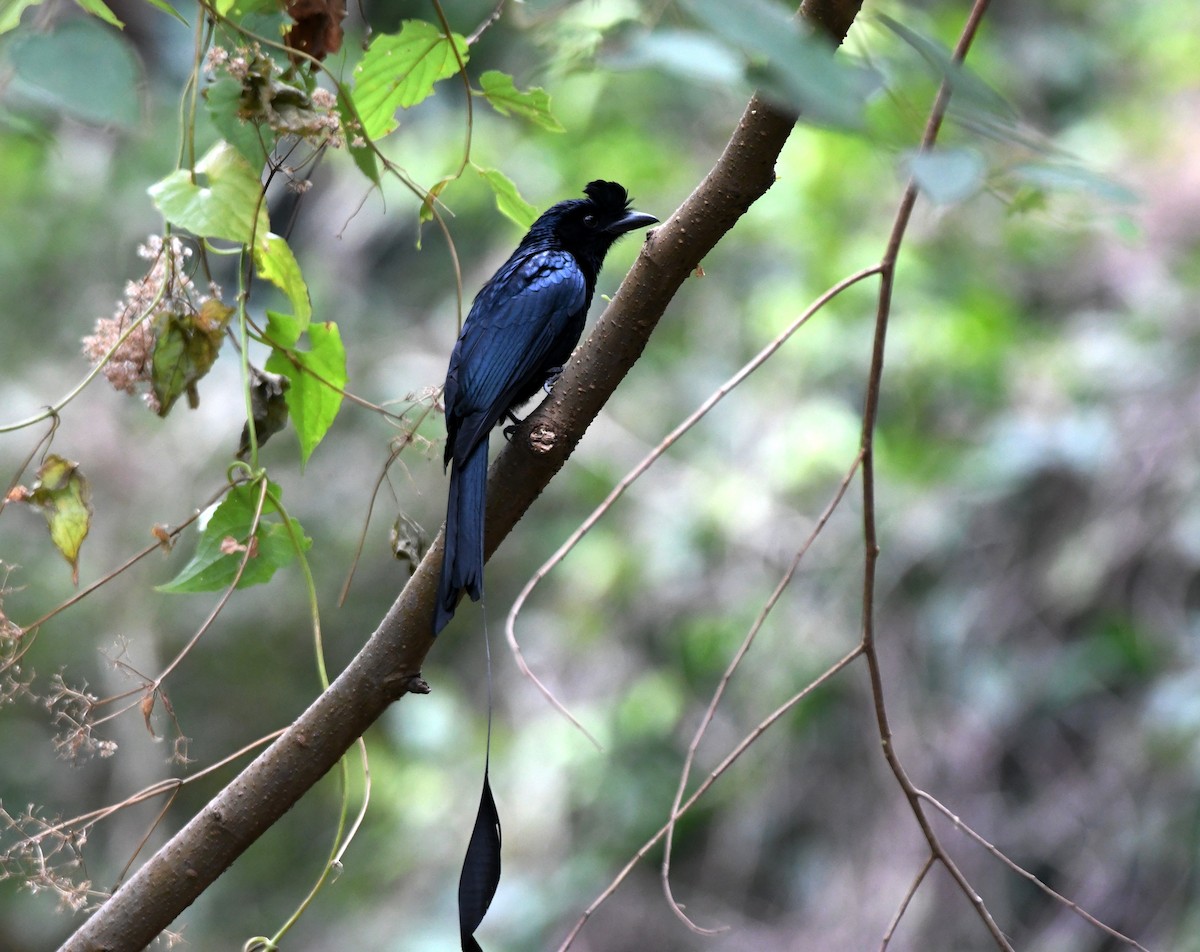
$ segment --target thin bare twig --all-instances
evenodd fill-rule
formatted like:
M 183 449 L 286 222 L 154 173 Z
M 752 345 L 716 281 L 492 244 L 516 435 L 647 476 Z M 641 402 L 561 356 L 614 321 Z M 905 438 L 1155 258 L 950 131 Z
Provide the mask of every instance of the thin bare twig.
M 862 654 L 862 645 L 859 644 L 764 719 L 713 769 L 688 799 L 675 810 L 669 820 L 648 840 L 644 843 L 599 896 L 587 908 L 559 947 L 558 952 L 566 952 L 592 915 L 619 887 L 636 865 L 667 833 L 671 825 L 690 809 L 760 736 L 808 695 L 840 672 Z
M 421 663 L 434 643 L 428 622 L 436 594 L 437 570 L 445 547 L 439 536 L 367 642 L 323 694 L 268 748 L 127 880 L 115 894 L 63 944 L 63 952 L 82 952 L 100 947 L 140 948 L 147 944 L 326 773 L 387 707 L 406 694 L 429 691 L 420 675 Z M 491 466 L 484 552 L 491 555 L 567 459 L 620 380 L 636 362 L 671 299 L 700 261 L 775 182 L 775 162 L 795 122 L 756 96 L 751 98 L 719 159 L 690 196 L 653 235 L 592 332 L 565 368 L 559 388 L 530 415 L 527 436 L 536 432 L 540 440 L 513 439 Z
M 147 556 L 164 548 L 161 540 L 147 546 L 132 556 L 119 566 L 64 601 L 30 624 L 23 626 L 23 631 L 27 633 L 37 628 L 58 614 L 74 605 L 97 589 L 125 571 Z M 175 538 L 186 528 L 199 518 L 200 514 L 229 490 L 227 485 L 215 493 L 190 516 L 173 528 L 165 531 L 167 538 Z
M 887 928 L 880 943 L 880 952 L 885 952 L 903 916 L 921 884 L 936 860 L 936 856 L 931 852 L 911 883 Z
M 437 404 L 436 395 L 421 412 L 400 438 L 394 442 L 388 457 L 380 471 L 372 490 L 364 517 L 363 524 L 345 581 L 338 598 L 337 604 L 339 608 L 343 606 L 348 595 L 364 547 L 373 510 L 380 491 L 387 478 L 391 465 L 398 460 L 405 450 L 416 442 L 416 433 Z M 402 421 L 406 418 L 402 415 L 398 418 Z
M 503 13 L 507 0 L 499 0 L 496 6 L 493 10 L 476 28 L 466 39 L 467 46 L 471 46 L 479 40 L 486 30 L 499 20 Z
M 529 579 L 516 598 L 506 618 L 505 635 L 519 670 L 530 679 L 551 704 L 590 739 L 599 749 L 600 745 L 528 666 L 515 635 L 515 623 L 517 616 L 537 584 L 556 567 L 638 478 L 646 472 L 671 446 L 697 423 L 718 403 L 764 363 L 797 331 L 829 301 L 848 288 L 880 271 L 878 265 L 854 273 L 831 287 L 748 362 L 726 381 L 683 421 L 677 426 L 613 487 L 608 495 L 571 534 L 558 549 Z
M 134 694 L 144 695 L 146 691 L 159 692 L 163 683 L 182 662 L 198 642 L 211 627 L 230 600 L 238 585 L 253 553 L 253 545 L 248 543 L 231 581 L 216 604 L 191 638 L 156 678 L 139 688 L 131 690 L 107 699 L 102 703 L 109 703 Z M 258 528 L 267 496 L 268 483 L 263 479 L 259 498 L 249 531 L 248 537 L 252 543 Z M 116 718 L 141 702 L 135 702 L 93 721 L 92 726 L 98 726 Z
M 39 835 L 56 834 L 67 834 L 72 831 L 85 830 L 121 810 L 165 793 L 171 793 L 218 770 L 256 748 L 272 741 L 285 731 L 281 728 L 242 747 L 209 766 L 182 778 L 166 778 L 143 788 L 121 801 L 59 822 L 49 827 Z
M 1031 882 L 1052 898 L 1072 911 L 1093 926 L 1117 940 L 1125 943 L 1142 952 L 1150 951 L 1132 938 L 1110 927 L 1089 913 L 1073 901 L 1057 892 L 1036 876 L 1019 865 L 981 835 L 934 797 L 925 791 L 917 789 L 916 795 L 927 802 L 951 821 L 955 826 L 1014 872 Z
M 724 673 L 688 748 L 675 797 L 672 803 L 661 870 L 661 880 L 665 896 L 671 909 L 690 929 L 701 934 L 713 934 L 717 931 L 699 927 L 684 911 L 673 895 L 670 884 L 670 866 L 676 818 L 681 815 L 680 806 L 700 743 L 715 715 L 715 711 L 733 675 L 743 660 L 761 627 L 794 576 L 802 560 L 844 497 L 861 461 L 861 451 L 842 479 L 835 493 L 759 613 Z
M 944 866 L 973 907 L 998 948 L 1012 952 L 1012 947 L 994 920 L 981 898 L 944 848 L 921 806 L 916 790 L 895 750 L 885 700 L 883 678 L 877 653 L 874 608 L 876 565 L 879 553 L 875 496 L 874 435 L 879 406 L 886 339 L 894 285 L 896 262 L 918 194 L 916 183 L 911 178 L 901 198 L 881 264 L 881 275 L 871 362 L 863 414 L 862 443 L 863 529 L 864 552 L 862 646 L 868 669 L 879 736 L 886 761 L 909 802 L 911 810 L 936 860 Z M 946 113 L 952 90 L 948 80 L 943 80 L 930 112 L 920 147 L 922 151 L 928 150 L 936 140 Z M 978 30 L 991 0 L 975 0 L 953 53 L 953 62 L 962 63 Z

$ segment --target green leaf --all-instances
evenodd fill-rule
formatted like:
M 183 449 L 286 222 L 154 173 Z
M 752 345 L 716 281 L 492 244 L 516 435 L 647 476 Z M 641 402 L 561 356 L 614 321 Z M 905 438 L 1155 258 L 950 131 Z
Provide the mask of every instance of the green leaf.
M 264 125 L 246 120 L 241 114 L 243 91 L 242 83 L 226 75 L 207 86 L 203 91 L 206 107 L 214 126 L 227 142 L 231 143 L 247 160 L 253 168 L 261 168 L 276 138 L 276 134 Z
M 399 108 L 408 108 L 431 96 L 435 82 L 458 73 L 460 61 L 465 64 L 469 54 L 465 39 L 457 33 L 448 38 L 438 27 L 424 21 L 406 20 L 397 34 L 381 34 L 376 36 L 354 72 L 355 83 L 351 98 L 363 124 L 363 133 L 367 138 L 376 139 L 396 128 L 395 112 Z
M 0 34 L 15 29 L 20 23 L 21 16 L 24 10 L 31 6 L 37 5 L 41 0 L 9 0 L 9 2 L 0 5 Z
M 511 76 L 499 71 L 488 70 L 480 78 L 480 84 L 483 95 L 494 108 L 503 115 L 516 115 L 526 119 L 543 128 L 553 132 L 564 132 L 566 128 L 551 114 L 549 94 L 537 86 L 523 92 L 517 89 Z
M 252 540 L 251 530 L 262 487 L 255 482 L 234 487 L 214 509 L 198 540 L 195 554 L 174 579 L 156 587 L 157 591 L 168 593 L 191 593 L 223 590 L 231 584 L 248 550 L 250 554 L 237 587 L 242 588 L 269 581 L 276 570 L 289 564 L 296 555 L 293 533 L 302 551 L 311 548 L 311 539 L 305 536 L 298 521 L 292 518 L 286 526 L 281 520 L 269 518 L 278 511 L 268 498 Z M 282 491 L 274 484 L 268 484 L 269 492 L 278 499 Z
M 158 416 L 165 417 L 180 396 L 187 392 L 191 408 L 198 406 L 197 382 L 208 373 L 216 359 L 222 342 L 224 329 L 234 310 L 211 298 L 196 315 L 163 312 L 155 317 L 156 342 L 152 358 L 151 385 L 158 402 Z
M 301 323 L 299 319 L 293 315 L 274 311 L 267 309 L 268 324 L 266 334 L 271 345 L 276 348 L 288 349 L 294 346 L 303 332 L 307 329 L 307 322 Z
M 287 351 L 273 350 L 266 364 L 266 370 L 288 377 L 290 384 L 286 397 L 292 421 L 301 443 L 302 459 L 306 462 L 333 422 L 340 408 L 347 379 L 345 353 L 337 326 L 332 322 L 309 324 L 308 333 L 312 346 L 310 351 L 291 350 Z
M 476 169 L 493 191 L 499 211 L 526 231 L 537 217 L 537 209 L 522 198 L 513 182 L 498 169 Z
M 220 15 L 230 17 L 241 23 L 244 17 L 254 14 L 272 12 L 279 9 L 281 5 L 278 0 L 216 0 L 216 9 Z
M 657 68 L 691 81 L 697 81 L 729 89 L 743 77 L 743 65 L 739 56 L 715 36 L 696 30 L 657 29 L 653 31 L 633 31 L 625 44 L 603 56 L 603 65 L 620 70 Z
M 178 21 L 185 26 L 189 25 L 185 17 L 177 11 L 177 10 L 164 0 L 144 0 L 149 4 L 155 8 L 174 17 Z
M 195 165 L 196 181 L 186 169 L 177 170 L 153 185 L 148 190 L 155 204 L 168 221 L 200 237 L 224 239 L 247 245 L 255 235 L 259 242 L 265 242 L 270 229 L 263 191 L 258 175 L 240 153 L 228 142 L 220 141 Z
M 124 24 L 102 0 L 74 0 L 80 8 L 119 29 L 123 29 Z
M 429 188 L 422 202 L 419 212 L 419 222 L 423 223 L 434 219 L 433 209 L 440 196 L 448 185 L 457 180 L 458 175 L 451 175 L 443 178 Z
M 422 246 L 423 227 L 425 223 L 435 219 L 434 207 L 447 186 L 459 179 L 459 173 L 445 177 L 430 187 L 425 196 L 419 209 L 416 247 L 419 251 Z
M 1012 174 L 1020 180 L 1047 191 L 1077 191 L 1087 193 L 1099 198 L 1119 204 L 1136 204 L 1139 200 L 1138 195 L 1124 185 L 1082 166 L 1065 163 L 1031 162 L 1017 165 L 1012 170 Z
M 362 125 L 351 99 L 347 94 L 344 86 L 339 84 L 337 106 L 347 149 L 355 164 L 366 177 L 377 186 L 382 186 L 376 155 L 362 129 Z
M 912 154 L 905 161 L 914 180 L 923 193 L 936 204 L 952 204 L 973 196 L 982 186 L 986 171 L 986 164 L 983 157 L 977 150 L 969 148 L 947 148 Z
M 137 91 L 139 68 L 131 47 L 121 35 L 90 18 L 75 18 L 62 23 L 52 32 L 43 33 L 27 32 L 14 37 L 8 50 L 15 82 L 12 89 L 47 107 L 66 113 L 82 121 L 99 125 L 134 126 L 141 116 Z
M 90 502 L 90 486 L 76 463 L 55 454 L 49 454 L 37 472 L 38 479 L 31 491 L 12 497 L 19 501 L 28 502 L 41 510 L 47 521 L 52 541 L 71 566 L 73 584 L 78 584 L 78 557 L 81 546 L 88 533 L 93 512 Z
M 740 49 L 747 58 L 746 77 L 770 97 L 799 112 L 803 119 L 850 129 L 862 128 L 865 99 L 877 82 L 871 73 L 835 58 L 831 46 L 823 37 L 811 33 L 784 7 L 768 0 L 688 0 L 688 8 L 708 26 L 714 36 Z
M 285 239 L 278 235 L 268 233 L 265 243 L 255 248 L 255 260 L 259 275 L 276 286 L 287 296 L 295 316 L 304 328 L 308 325 L 312 312 L 309 294 L 301 269 Z
M 949 83 L 954 95 L 958 100 L 955 107 L 972 106 L 982 111 L 1007 118 L 1015 117 L 1015 110 L 1004 98 L 981 78 L 961 63 L 955 61 L 951 51 L 941 44 L 910 29 L 887 15 L 878 14 L 879 21 L 915 50 L 941 79 Z

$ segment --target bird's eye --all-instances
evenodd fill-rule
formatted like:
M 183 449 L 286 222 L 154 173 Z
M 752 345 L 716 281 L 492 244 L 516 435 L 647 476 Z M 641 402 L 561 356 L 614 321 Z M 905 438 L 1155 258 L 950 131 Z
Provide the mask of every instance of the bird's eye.
M 583 224 L 587 227 L 593 227 L 596 222 L 595 216 L 588 213 L 583 219 Z

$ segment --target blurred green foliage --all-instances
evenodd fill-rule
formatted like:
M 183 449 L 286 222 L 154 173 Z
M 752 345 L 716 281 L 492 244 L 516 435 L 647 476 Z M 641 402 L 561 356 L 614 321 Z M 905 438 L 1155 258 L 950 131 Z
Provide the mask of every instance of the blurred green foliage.
M 914 169 L 912 155 L 937 79 L 920 44 L 952 44 L 966 5 L 888 2 L 877 6 L 921 41 L 864 14 L 840 56 L 883 84 L 865 101 L 861 134 L 799 126 L 779 161 L 777 182 L 680 291 L 642 358 L 566 467 L 488 567 L 488 605 L 462 609 L 429 658 L 430 696 L 405 698 L 370 734 L 372 806 L 339 874 L 287 939 L 287 949 L 433 950 L 454 947 L 454 882 L 476 802 L 485 728 L 483 627 L 492 635 L 497 712 L 491 778 L 505 826 L 505 878 L 480 937 L 488 949 L 550 948 L 668 814 L 686 747 L 729 659 L 855 456 L 874 316 L 870 287 L 837 298 L 639 481 L 536 592 L 516 624 L 528 661 L 605 746 L 598 753 L 521 678 L 501 647 L 502 618 L 522 583 L 644 454 L 834 281 L 879 259 L 907 172 L 930 178 L 900 258 L 879 425 L 879 638 L 896 743 L 917 783 L 1047 883 L 1150 948 L 1200 949 L 1200 649 L 1200 467 L 1197 463 L 1200 349 L 1200 177 L 1196 173 L 1200 13 L 1172 3 L 995 3 L 969 61 L 969 88 L 995 90 L 1011 108 L 968 96 L 941 139 L 946 151 Z M 46 4 L 0 38 L 0 406 L 7 424 L 59 399 L 88 371 L 78 343 L 141 273 L 135 247 L 163 227 L 146 189 L 175 171 L 181 152 L 180 98 L 194 57 L 195 8 L 179 7 L 192 28 L 133 0 L 112 4 L 124 33 Z M 653 851 L 582 933 L 587 950 L 874 948 L 925 856 L 923 841 L 881 759 L 864 671 L 854 666 L 811 695 L 754 745 L 678 828 L 672 865 L 674 894 L 700 923 L 731 926 L 712 940 L 689 934 L 664 905 Z M 136 707 L 96 731 L 119 746 L 113 757 L 55 758 L 49 697 L 55 673 L 103 698 L 129 690 L 170 661 L 202 623 L 218 596 L 157 594 L 196 551 L 194 528 L 168 553 L 156 553 L 42 627 L 21 668 L 35 679 L 3 709 L 1 799 L 14 816 L 33 803 L 47 821 L 110 804 L 167 775 L 189 775 L 290 721 L 319 690 L 303 582 L 293 567 L 235 596 L 165 688 L 177 726 L 159 705 L 149 734 Z M 566 133 L 474 108 L 471 160 L 502 173 L 540 210 L 600 176 L 621 180 L 644 208 L 665 218 L 714 162 L 744 107 L 748 58 L 711 30 L 714 6 L 537 2 L 512 5 L 469 51 L 472 77 L 499 69 L 521 90 L 542 87 Z M 346 350 L 347 390 L 399 412 L 441 381 L 459 315 L 454 266 L 437 226 L 419 224 L 422 199 L 387 174 L 376 191 L 344 149 L 303 173 L 314 184 L 303 196 L 271 191 L 269 217 L 302 268 L 316 322 L 335 320 Z M 379 495 L 346 606 L 334 608 L 397 424 L 347 403 L 303 470 L 296 438 L 280 433 L 260 455 L 307 535 L 330 667 L 336 672 L 374 628 L 407 576 L 388 556 L 388 530 L 399 510 L 434 534 L 445 509 L 438 414 L 428 414 Z M 236 359 L 229 346 L 199 386 L 200 406 L 162 419 L 98 381 L 64 409 L 52 446 L 87 474 L 96 515 L 79 563 L 85 586 L 151 542 L 154 524 L 179 524 L 221 487 L 246 415 Z M 858 642 L 861 604 L 861 507 L 852 486 L 733 679 L 697 757 L 697 781 L 763 718 Z M 231 948 L 282 923 L 321 871 L 333 835 L 340 795 L 331 776 L 232 868 L 178 923 L 194 948 Z M 1099 950 L 1117 946 L 945 825 L 946 842 L 1018 949 Z M 6 616 L 25 625 L 75 593 L 39 515 L 9 505 L 0 520 Z M 381 152 L 426 189 L 455 172 L 464 158 L 466 97 L 453 78 L 402 118 Z M 480 175 L 465 175 L 440 195 L 462 272 L 463 306 L 520 237 Z M 964 897 L 935 876 L 907 912 L 891 949 L 984 949 L 986 937 Z M 10 878 L 0 884 L 0 948 L 50 948 L 79 921 Z M 85 879 L 110 889 L 160 807 L 153 803 L 116 814 L 90 831 Z M 232 774 L 232 767 L 184 788 L 143 850 L 155 849 Z M 360 11 L 377 34 L 434 14 L 426 4 L 383 1 Z M 46 428 L 0 432 L 0 464 L 14 481 Z M 329 69 L 349 80 L 366 29 L 356 9 Z M 637 251 L 634 241 L 615 247 L 597 290 L 611 295 Z M 473 0 L 447 10 L 454 30 L 467 36 L 493 7 Z M 248 306 L 257 319 L 286 300 L 259 283 Z M 198 156 L 220 138 L 204 109 L 196 110 Z M 167 764 L 177 729 L 188 737 L 189 768 Z M 233 294 L 237 272 L 217 260 L 212 278 Z

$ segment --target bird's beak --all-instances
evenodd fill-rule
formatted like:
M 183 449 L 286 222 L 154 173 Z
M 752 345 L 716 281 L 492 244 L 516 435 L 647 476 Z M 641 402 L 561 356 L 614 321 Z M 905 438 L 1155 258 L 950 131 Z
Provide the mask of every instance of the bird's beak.
M 629 211 L 622 217 L 609 226 L 608 230 L 611 234 L 620 235 L 658 223 L 659 219 L 652 215 L 635 211 Z

